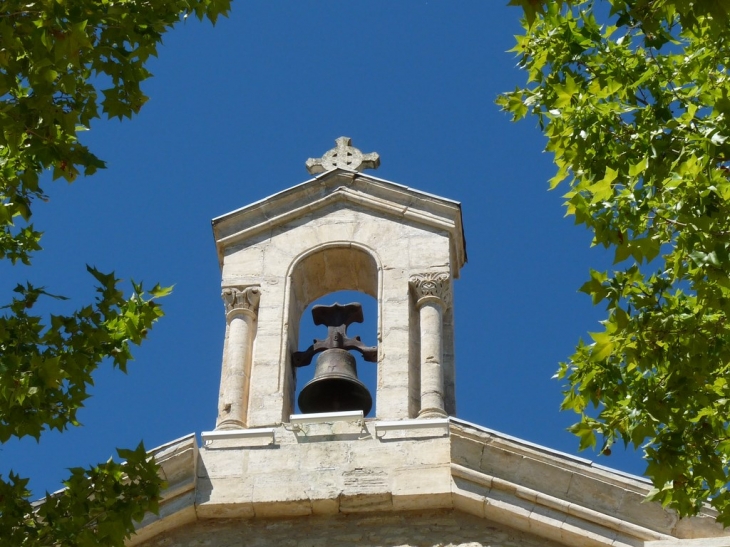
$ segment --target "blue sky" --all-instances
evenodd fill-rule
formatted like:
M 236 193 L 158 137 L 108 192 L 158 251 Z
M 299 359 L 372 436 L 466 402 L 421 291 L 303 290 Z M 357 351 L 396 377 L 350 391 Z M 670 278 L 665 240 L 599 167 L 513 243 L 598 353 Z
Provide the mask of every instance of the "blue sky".
M 576 290 L 588 277 L 588 267 L 605 268 L 611 264 L 602 249 L 590 249 L 590 234 L 564 215 L 560 190 L 546 191 L 553 167 L 534 119 L 515 124 L 493 103 L 498 93 L 524 83 L 511 49 L 521 10 L 504 6 L 507 0 L 329 2 L 234 2 L 232 15 L 215 26 L 190 20 L 167 35 L 159 56 L 150 67 L 155 76 L 143 86 L 150 99 L 134 121 L 97 121 L 85 137 L 94 152 L 108 162 L 108 169 L 70 186 L 62 182 L 48 183 L 49 202 L 36 205 L 34 223 L 47 233 L 33 267 L 0 265 L 0 288 L 6 296 L 17 282 L 28 280 L 72 301 L 52 304 L 57 312 L 93 299 L 93 282 L 84 269 L 87 263 L 130 280 L 176 285 L 173 295 L 163 301 L 167 316 L 155 327 L 126 376 L 105 367 L 97 375 L 93 395 L 79 415 L 84 428 L 0 447 L 0 474 L 13 469 L 31 477 L 35 494 L 58 488 L 67 468 L 107 460 L 117 446 L 134 446 L 142 439 L 148 449 L 192 432 L 214 428 L 225 322 L 220 292 L 220 274 L 209 220 L 308 179 L 304 160 L 322 155 L 343 134 L 364 152 L 378 151 L 383 163 L 373 175 L 462 202 L 469 261 L 455 285 L 457 397 L 458 417 L 523 439 L 574 454 L 578 440 L 565 431 L 575 415 L 559 412 L 561 385 L 550 377 L 585 333 L 598 330 L 602 311 Z M 584 452 L 579 455 L 636 474 L 645 469 L 639 457 L 616 449 L 610 458 Z

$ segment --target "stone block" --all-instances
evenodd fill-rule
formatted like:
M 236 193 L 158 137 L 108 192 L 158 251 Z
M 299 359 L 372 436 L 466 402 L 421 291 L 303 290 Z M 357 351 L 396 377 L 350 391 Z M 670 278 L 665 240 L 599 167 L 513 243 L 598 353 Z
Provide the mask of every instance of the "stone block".
M 563 499 L 566 495 L 571 484 L 572 478 L 574 474 L 572 470 L 562 468 L 542 462 L 538 462 L 529 458 L 525 457 L 516 472 L 515 481 L 523 486 Z
M 561 540 L 570 545 L 591 546 L 609 546 L 613 544 L 617 536 L 617 532 L 606 528 L 594 523 L 591 523 L 573 516 L 568 516 L 561 526 Z
M 502 500 L 494 498 L 489 495 L 485 501 L 484 512 L 485 518 L 508 526 L 515 529 L 525 531 L 529 531 L 528 519 L 531 512 L 529 508 Z
M 296 454 L 291 454 L 289 450 L 274 448 L 264 448 L 249 451 L 247 466 L 244 471 L 248 475 L 256 475 L 264 473 L 270 473 L 275 470 L 284 473 L 293 472 L 299 469 L 299 459 Z
M 259 345 L 264 344 L 273 344 L 273 346 L 269 345 L 261 349 L 270 350 L 274 350 L 268 352 L 264 351 L 258 352 L 257 357 L 260 359 L 262 355 L 269 355 L 273 354 L 277 356 L 277 361 L 280 352 L 281 336 L 280 337 L 282 317 L 280 307 L 276 309 L 270 308 L 264 309 L 260 309 L 259 319 L 257 323 L 256 334 L 256 338 Z
M 353 241 L 358 222 L 350 216 L 340 218 L 335 214 L 331 214 L 322 217 L 316 221 L 315 229 L 321 242 L 340 241 Z
M 485 473 L 508 480 L 513 481 L 518 477 L 519 470 L 523 462 L 524 456 L 493 445 L 486 445 L 484 449 L 481 461 L 480 468 Z
M 674 527 L 678 520 L 676 513 L 667 511 L 662 508 L 660 504 L 654 503 L 646 503 L 644 494 L 630 491 L 626 491 L 623 497 L 618 510 L 614 516 L 630 522 L 656 530 L 665 534 L 671 534 Z
M 307 500 L 294 500 L 290 501 L 285 501 L 269 502 L 255 501 L 253 504 L 253 509 L 256 517 L 261 518 L 304 516 L 312 514 L 311 503 Z
M 575 472 L 572 477 L 566 498 L 571 501 L 588 508 L 613 515 L 616 514 L 626 492 L 627 491 L 609 484 L 592 477 Z
M 392 509 L 392 496 L 390 492 L 385 492 L 381 493 L 342 494 L 340 498 L 340 512 L 344 514 L 355 513 L 388 511 Z
M 680 538 L 713 538 L 726 535 L 728 531 L 715 521 L 715 519 L 708 515 L 700 515 L 695 517 L 679 519 L 673 531 L 673 535 Z
M 378 390 L 391 389 L 408 389 L 410 377 L 408 364 L 403 353 L 398 352 L 396 355 L 392 355 L 388 352 L 388 348 L 383 348 L 383 358 L 378 367 Z M 401 416 L 402 420 L 406 416 Z
M 410 238 L 408 247 L 409 267 L 414 273 L 420 273 L 440 267 L 449 267 L 449 238 L 444 235 L 428 234 Z
M 264 271 L 264 247 L 255 245 L 245 248 L 239 248 L 226 255 L 223 262 L 222 275 L 225 284 L 234 285 L 238 285 L 240 280 L 246 278 L 262 278 Z
M 387 470 L 377 467 L 377 463 L 372 464 L 367 464 L 362 467 L 349 468 L 342 473 L 342 495 L 350 497 L 363 495 L 388 494 L 390 497 L 391 487 L 391 478 Z
M 315 515 L 331 515 L 339 513 L 340 508 L 339 505 L 339 498 L 332 499 L 328 498 L 326 499 L 312 499 L 311 502 L 312 513 Z
M 481 518 L 485 518 L 485 496 L 477 492 L 471 490 L 475 485 L 468 483 L 461 479 L 455 478 L 452 484 L 452 504 L 455 509 L 475 516 Z
M 195 502 L 196 511 L 199 518 L 250 518 L 254 516 L 252 503 L 253 481 L 249 479 L 242 479 L 235 481 L 224 479 L 214 479 L 198 478 Z
M 453 463 L 455 463 L 471 469 L 480 470 L 482 458 L 485 447 L 485 441 L 473 439 L 452 434 L 451 437 L 451 456 Z
M 302 474 L 290 471 L 283 471 L 277 470 L 275 466 L 271 466 L 267 472 L 259 472 L 252 475 L 251 479 L 253 483 L 252 498 L 254 505 L 261 504 L 271 504 L 306 501 L 306 505 L 309 506 L 309 499 L 305 490 L 307 486 L 303 480 Z
M 391 386 L 379 385 L 377 395 L 377 404 L 376 406 L 377 418 L 381 420 L 389 420 L 402 419 L 408 416 L 408 386 Z
M 126 547 L 134 547 L 141 544 L 147 540 L 167 530 L 177 528 L 189 523 L 194 522 L 197 518 L 194 503 L 195 493 L 191 491 L 185 494 L 161 504 L 158 516 L 148 512 L 142 521 L 135 524 L 135 535 L 126 542 Z
M 283 406 L 283 393 L 279 392 L 269 393 L 261 392 L 259 393 L 252 393 L 249 405 L 248 421 L 247 425 L 249 428 L 264 427 L 273 427 L 281 423 L 284 418 L 281 413 Z
M 223 477 L 240 477 L 244 475 L 244 471 L 247 466 L 248 452 L 242 449 L 204 449 L 201 450 L 198 468 L 198 477 L 216 478 Z
M 443 428 L 427 428 L 425 429 L 414 429 L 414 436 L 410 438 L 411 445 L 408 450 L 406 459 L 404 461 L 406 465 L 416 466 L 427 465 L 439 465 L 450 464 L 450 444 L 448 436 L 444 436 Z M 420 436 L 424 434 L 428 435 L 430 433 L 434 436 L 429 439 Z
M 347 463 L 346 470 L 351 471 L 368 468 L 379 471 L 392 469 L 396 462 L 402 462 L 407 449 L 402 443 L 397 442 L 387 446 L 383 446 L 373 437 L 370 439 L 349 443 L 347 455 Z
M 354 227 L 352 235 L 352 240 L 362 243 L 372 248 L 379 248 L 383 241 L 397 242 L 403 233 L 402 227 L 398 224 L 388 219 L 383 218 L 379 218 L 373 215 L 369 215 L 366 217 L 361 217 Z
M 160 466 L 161 477 L 168 483 L 162 494 L 162 499 L 176 496 L 183 492 L 194 488 L 195 482 L 195 470 L 198 453 L 195 436 L 192 436 L 172 446 L 167 450 L 155 453 L 155 459 Z
M 263 249 L 263 270 L 265 275 L 271 275 L 278 276 L 283 272 L 287 272 L 296 255 L 289 242 L 284 242 L 279 240 L 275 240 Z
M 393 509 L 398 510 L 418 510 L 444 508 L 452 508 L 451 487 L 451 479 L 450 464 L 438 466 L 420 466 L 416 468 L 404 468 L 396 469 L 393 474 L 392 489 Z
M 544 507 L 537 507 L 528 517 L 528 531 L 538 536 L 557 542 L 561 542 L 564 535 L 561 528 L 566 516 Z

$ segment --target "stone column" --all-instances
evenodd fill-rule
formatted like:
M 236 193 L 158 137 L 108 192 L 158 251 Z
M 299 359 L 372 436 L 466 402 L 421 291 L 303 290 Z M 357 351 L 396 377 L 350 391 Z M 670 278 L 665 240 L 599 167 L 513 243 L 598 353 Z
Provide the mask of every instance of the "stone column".
M 416 298 L 416 305 L 419 314 L 420 332 L 421 404 L 418 418 L 447 417 L 444 407 L 443 335 L 443 314 L 450 302 L 451 292 L 449 273 L 426 273 L 411 276 L 409 281 Z
M 223 289 L 222 296 L 225 304 L 227 324 L 226 341 L 224 351 L 218 414 L 216 429 L 246 428 L 246 419 L 250 370 L 252 355 L 253 338 L 260 297 L 259 287 L 251 287 L 231 287 Z

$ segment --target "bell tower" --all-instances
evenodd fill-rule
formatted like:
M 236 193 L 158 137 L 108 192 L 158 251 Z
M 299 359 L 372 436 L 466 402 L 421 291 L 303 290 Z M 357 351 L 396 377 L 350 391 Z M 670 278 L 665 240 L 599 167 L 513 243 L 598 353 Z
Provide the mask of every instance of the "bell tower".
M 452 285 L 466 259 L 460 204 L 362 173 L 380 166 L 378 153 L 363 154 L 347 137 L 339 137 L 335 147 L 317 159 L 308 159 L 305 165 L 314 178 L 258 202 L 212 220 L 222 277 L 222 290 L 227 320 L 216 430 L 270 427 L 287 422 L 293 413 L 297 371 L 305 345 L 299 338 L 299 326 L 305 308 L 323 295 L 342 290 L 354 290 L 370 295 L 377 301 L 377 347 L 367 349 L 377 365 L 377 386 L 374 395 L 378 420 L 402 420 L 422 418 L 442 418 L 455 414 Z M 333 390 L 314 390 L 308 408 L 337 408 L 326 401 L 336 396 Z M 362 350 L 351 344 L 340 351 L 338 365 L 353 350 Z M 336 344 L 333 338 L 323 354 L 335 355 Z M 341 323 L 340 336 L 345 335 L 346 321 Z M 323 320 L 331 331 L 339 327 Z
M 454 332 L 452 286 L 466 260 L 459 204 L 362 173 L 379 165 L 378 154 L 363 154 L 341 136 L 336 147 L 306 165 L 315 178 L 212 221 L 223 279 L 226 331 L 216 429 L 201 433 L 202 447 L 193 433 L 152 451 L 167 485 L 161 496 L 158 514 L 147 514 L 126 547 L 187 547 L 194 545 L 281 547 L 345 546 L 566 547 L 690 547 L 730 545 L 727 534 L 706 511 L 693 519 L 681 519 L 658 504 L 644 502 L 652 486 L 640 479 L 454 417 Z M 302 313 L 320 297 L 344 289 L 368 294 L 377 301 L 377 337 L 366 343 L 348 333 L 348 326 L 364 319 L 359 302 L 313 306 L 311 319 Z M 353 351 L 377 367 L 377 386 L 372 394 L 357 378 Z M 316 365 L 315 378 L 301 390 L 298 415 L 293 412 L 298 369 Z M 299 325 L 307 320 L 327 328 L 327 335 L 311 344 L 300 339 Z M 375 417 L 366 418 L 371 404 L 375 404 Z

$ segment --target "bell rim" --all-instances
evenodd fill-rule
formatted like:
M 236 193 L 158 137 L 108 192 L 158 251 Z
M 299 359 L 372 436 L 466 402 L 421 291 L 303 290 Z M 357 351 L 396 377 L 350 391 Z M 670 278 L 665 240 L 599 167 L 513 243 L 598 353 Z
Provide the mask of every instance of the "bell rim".
M 322 412 L 335 412 L 333 411 L 309 410 L 302 409 L 301 405 L 302 397 L 310 386 L 320 383 L 324 380 L 341 380 L 356 385 L 362 389 L 362 393 L 367 396 L 367 404 L 362 406 L 364 408 L 357 408 L 353 410 L 362 410 L 364 415 L 369 414 L 373 407 L 374 401 L 372 395 L 366 385 L 357 378 L 351 376 L 334 373 L 325 378 L 314 378 L 304 385 L 297 398 L 297 404 L 300 410 L 304 414 L 308 414 Z

